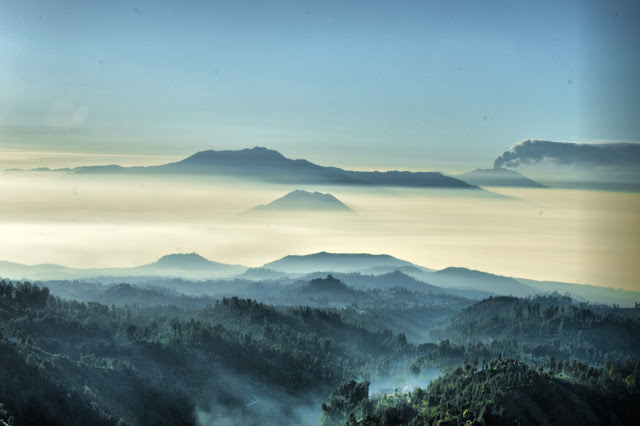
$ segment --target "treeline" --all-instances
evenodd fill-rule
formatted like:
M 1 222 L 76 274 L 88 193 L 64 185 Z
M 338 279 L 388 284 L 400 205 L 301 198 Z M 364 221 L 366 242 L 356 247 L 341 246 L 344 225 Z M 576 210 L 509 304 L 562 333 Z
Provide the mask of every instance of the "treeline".
M 234 297 L 214 301 L 204 309 L 185 309 L 173 306 L 138 307 L 132 306 L 120 307 L 66 300 L 50 295 L 48 289 L 25 283 L 15 284 L 0 281 L 0 315 L 2 360 L 0 370 L 0 402 L 6 419 L 12 418 L 15 424 L 33 424 L 36 415 L 45 424 L 189 424 L 195 422 L 194 414 L 200 406 L 223 406 L 247 414 L 250 424 L 252 418 L 243 392 L 231 391 L 218 380 L 223 375 L 233 382 L 267 383 L 278 392 L 290 395 L 304 394 L 321 395 L 345 380 L 367 376 L 376 369 L 381 359 L 392 360 L 392 365 L 403 365 L 415 355 L 415 347 L 406 344 L 406 337 L 386 331 L 373 332 L 345 323 L 337 312 L 305 307 L 275 307 L 251 300 Z
M 530 354 L 532 358 L 554 356 L 568 359 L 572 358 L 602 366 L 608 360 L 640 359 L 640 314 L 637 310 L 580 304 L 576 304 L 569 297 L 550 295 L 524 299 L 512 297 L 492 297 L 479 302 L 463 310 L 446 321 L 440 326 L 431 330 L 430 336 L 436 340 L 449 339 L 456 344 L 466 344 L 470 342 L 515 341 L 523 348 L 511 353 L 522 358 L 523 353 Z
M 409 392 L 369 395 L 369 382 L 346 382 L 331 393 L 323 406 L 322 424 L 376 425 L 475 424 L 481 425 L 544 424 L 581 425 L 590 424 L 635 424 L 640 413 L 640 407 L 637 402 L 640 397 L 640 362 L 612 363 L 605 368 L 594 368 L 579 362 L 558 362 L 553 359 L 535 369 L 515 359 L 496 358 L 481 367 L 468 363 L 433 381 L 424 389 L 418 387 Z
M 152 288 L 120 284 L 100 290 L 102 295 L 112 295 L 120 301 L 129 297 L 133 305 L 120 305 L 61 299 L 47 289 L 33 284 L 0 282 L 0 420 L 9 424 L 178 424 L 213 423 L 264 424 L 264 418 L 282 425 L 302 423 L 301 406 L 316 407 L 304 421 L 313 424 L 321 417 L 324 424 L 466 424 L 606 423 L 627 422 L 638 414 L 631 401 L 638 398 L 638 358 L 639 316 L 637 310 L 579 304 L 567 297 L 555 295 L 529 298 L 493 297 L 468 306 L 461 302 L 457 311 L 444 303 L 414 304 L 404 310 L 402 300 L 419 294 L 393 288 L 380 293 L 388 299 L 378 307 L 353 305 L 343 309 L 302 306 L 275 306 L 244 297 L 194 297 Z M 376 383 L 376 388 L 417 386 L 414 391 L 370 395 L 368 382 Z M 557 404 L 582 414 L 572 419 Z M 439 369 L 444 374 L 426 386 Z M 430 335 L 433 341 L 415 340 Z

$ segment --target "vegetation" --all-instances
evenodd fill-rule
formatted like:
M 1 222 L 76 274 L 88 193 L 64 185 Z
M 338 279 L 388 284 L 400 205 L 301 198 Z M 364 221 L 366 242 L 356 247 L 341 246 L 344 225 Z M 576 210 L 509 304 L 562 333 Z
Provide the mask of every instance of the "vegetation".
M 640 371 L 640 362 L 628 362 L 623 365 L 612 363 L 606 368 L 594 368 L 579 362 L 559 362 L 553 359 L 536 369 L 516 360 L 496 358 L 478 370 L 477 365 L 466 364 L 435 380 L 424 389 L 416 388 L 408 392 L 369 396 L 364 389 L 369 387 L 369 382 L 343 384 L 330 395 L 327 403 L 323 405 L 324 414 L 323 421 L 329 424 L 341 422 L 351 425 L 377 425 L 488 424 L 554 424 L 573 425 L 596 424 L 634 424 L 637 420 L 640 410 L 636 402 L 640 396 L 638 382 Z
M 128 285 L 53 284 L 53 290 L 73 291 L 79 300 L 61 299 L 46 286 L 0 281 L 0 424 L 20 425 L 27 424 L 265 424 L 265 419 L 280 424 L 484 424 L 551 424 L 631 423 L 638 414 L 640 359 L 637 340 L 640 320 L 637 310 L 580 304 L 567 297 L 552 295 L 523 299 L 497 296 L 472 304 L 447 295 L 422 293 L 399 288 L 357 292 L 332 277 L 296 286 L 284 307 L 240 297 L 192 296 L 162 287 Z M 304 302 L 334 293 L 362 296 L 363 305 L 309 307 Z
M 574 303 L 569 297 L 553 295 L 522 299 L 511 297 L 491 297 L 475 304 L 448 319 L 445 323 L 431 331 L 432 338 L 451 338 L 452 342 L 462 343 L 469 342 L 512 342 L 510 347 L 521 346 L 520 352 L 510 352 L 515 356 L 526 357 L 531 360 L 553 356 L 557 358 L 575 359 L 603 366 L 606 361 L 623 361 L 628 358 L 640 360 L 640 317 L 637 310 Z
M 247 299 L 225 298 L 203 309 L 187 310 L 173 306 L 137 307 L 111 307 L 94 302 L 66 301 L 50 295 L 49 290 L 26 283 L 14 284 L 2 282 L 0 286 L 0 319 L 2 326 L 0 384 L 0 398 L 8 415 L 18 424 L 32 424 L 35 417 L 46 424 L 67 424 L 72 420 L 84 424 L 100 424 L 120 421 L 132 424 L 160 424 L 171 418 L 180 423 L 195 423 L 195 412 L 201 407 L 220 405 L 241 411 L 246 409 L 248 391 L 230 392 L 223 381 L 254 383 L 265 383 L 285 396 L 322 394 L 346 379 L 360 377 L 376 367 L 382 357 L 399 360 L 410 356 L 405 350 L 406 341 L 388 331 L 376 333 L 344 323 L 338 313 L 305 307 L 277 308 Z

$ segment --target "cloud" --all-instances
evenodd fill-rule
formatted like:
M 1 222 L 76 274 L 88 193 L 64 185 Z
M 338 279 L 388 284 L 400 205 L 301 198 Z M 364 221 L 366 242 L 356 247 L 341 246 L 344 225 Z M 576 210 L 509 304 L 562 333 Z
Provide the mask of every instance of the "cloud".
M 322 413 L 321 406 L 324 398 L 316 394 L 293 395 L 280 388 L 269 383 L 256 380 L 240 373 L 227 370 L 220 365 L 216 365 L 215 372 L 209 379 L 201 395 L 203 399 L 195 410 L 196 424 L 201 425 L 219 425 L 224 426 L 247 425 L 264 425 L 267 418 L 269 424 L 292 426 L 303 424 L 316 424 Z
M 526 140 L 516 144 L 496 159 L 493 167 L 515 167 L 525 164 L 535 164 L 548 161 L 560 165 L 570 165 L 587 167 L 600 166 L 622 168 L 627 168 L 640 166 L 640 144 L 626 143 L 592 144 L 583 144 L 534 140 Z

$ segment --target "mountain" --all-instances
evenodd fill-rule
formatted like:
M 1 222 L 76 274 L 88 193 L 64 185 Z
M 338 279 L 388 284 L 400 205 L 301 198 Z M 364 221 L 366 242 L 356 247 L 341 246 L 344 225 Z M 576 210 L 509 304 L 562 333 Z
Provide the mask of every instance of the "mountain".
M 416 266 L 409 262 L 387 255 L 357 254 L 335 253 L 320 252 L 308 255 L 290 255 L 276 261 L 265 264 L 263 268 L 279 270 L 289 273 L 308 273 L 318 271 L 341 272 L 355 272 L 379 266 L 393 267 Z
M 295 190 L 278 199 L 277 199 L 266 205 L 262 205 L 252 208 L 248 212 L 292 211 L 323 211 L 346 212 L 353 212 L 350 208 L 332 195 L 318 192 L 311 192 L 300 190 Z
M 71 279 L 84 279 L 98 277 L 129 277 L 152 276 L 175 276 L 188 279 L 207 279 L 240 274 L 247 270 L 245 266 L 224 264 L 210 261 L 195 253 L 188 254 L 172 254 L 164 256 L 154 263 L 135 267 L 121 268 L 71 268 L 59 265 L 51 264 L 29 265 L 0 261 L 0 276 L 6 277 L 17 280 L 48 280 Z
M 448 287 L 470 289 L 494 293 L 500 295 L 509 295 L 519 297 L 524 297 L 534 295 L 542 292 L 513 278 L 496 275 L 484 272 L 457 267 L 451 267 L 432 273 L 430 282 L 436 286 Z
M 251 149 L 218 151 L 212 150 L 202 151 L 180 161 L 163 165 L 142 167 L 124 167 L 116 165 L 79 167 L 71 169 L 70 173 L 94 173 L 117 174 L 129 173 L 140 174 L 185 174 L 223 176 L 240 178 L 263 182 L 295 184 L 317 184 L 416 187 L 454 188 L 479 190 L 479 188 L 455 178 L 436 172 L 409 172 L 403 171 L 371 172 L 351 171 L 333 167 L 320 166 L 303 159 L 293 160 L 285 157 L 276 151 L 261 147 L 255 147 Z
M 561 294 L 568 294 L 576 300 L 633 307 L 636 302 L 640 302 L 640 292 L 601 286 L 545 281 L 506 277 L 469 269 L 452 267 L 433 272 L 428 269 L 388 255 L 321 253 L 303 256 L 287 256 L 258 268 L 252 268 L 213 262 L 195 253 L 167 255 L 150 264 L 135 267 L 117 268 L 74 268 L 53 264 L 28 265 L 0 260 L 0 277 L 16 280 L 81 280 L 92 279 L 97 282 L 112 282 L 117 279 L 132 283 L 146 281 L 152 277 L 163 277 L 169 279 L 176 277 L 187 280 L 218 280 L 226 277 L 235 279 L 234 288 L 238 289 L 238 280 L 248 283 L 259 281 L 275 281 L 289 283 L 305 274 L 301 279 L 308 280 L 331 274 L 354 289 L 384 289 L 400 287 L 432 294 L 443 293 L 473 299 L 483 299 L 492 295 L 509 295 L 524 297 L 545 293 L 557 292 Z
M 0 261 L 0 276 L 16 280 L 27 280 L 50 279 L 64 279 L 74 277 L 78 270 L 55 264 L 47 264 L 27 265 L 6 261 Z
M 499 296 L 485 299 L 476 303 L 453 315 L 449 319 L 438 326 L 432 333 L 435 337 L 445 335 L 454 337 L 464 334 L 465 330 L 471 329 L 475 327 L 480 329 L 480 325 L 487 324 L 486 329 L 488 333 L 496 332 L 491 328 L 491 322 L 495 316 L 504 318 L 515 317 L 519 311 L 533 320 L 533 315 L 538 316 L 543 314 L 545 309 L 555 306 L 569 307 L 574 303 L 572 299 L 568 297 L 556 294 L 537 296 L 527 299 L 505 296 Z M 478 335 L 477 338 L 487 337 Z
M 178 275 L 183 273 L 191 275 L 198 274 L 205 275 L 209 273 L 217 275 L 230 275 L 236 273 L 244 272 L 247 268 L 237 265 L 229 265 L 211 261 L 195 253 L 187 254 L 173 254 L 165 255 L 155 262 L 151 264 L 138 267 L 134 269 L 141 272 L 153 272 L 174 273 Z
M 509 167 L 534 173 L 548 185 L 555 188 L 563 188 L 607 191 L 640 192 L 640 143 L 580 143 L 539 140 L 524 140 L 514 145 L 494 160 L 494 167 Z
M 397 271 L 413 276 L 414 278 L 421 279 L 413 275 L 426 274 L 435 271 L 433 270 L 422 266 L 410 265 L 412 266 L 397 267 L 383 266 L 379 266 L 373 267 L 367 270 L 361 271 L 363 273 L 375 275 L 388 274 Z
M 396 271 L 379 275 L 369 275 L 355 272 L 349 273 L 333 273 L 332 276 L 338 279 L 347 285 L 355 289 L 365 289 L 369 290 L 378 289 L 387 289 L 399 287 L 415 291 L 420 291 L 426 293 L 448 293 L 447 289 L 429 284 L 397 270 Z M 327 272 L 314 272 L 300 278 L 302 279 L 312 279 L 326 276 Z
M 566 283 L 547 281 L 538 281 L 520 278 L 515 278 L 522 283 L 545 292 L 556 292 L 562 294 L 567 294 L 574 299 L 594 303 L 603 303 L 611 305 L 616 304 L 625 307 L 634 307 L 636 302 L 640 302 L 640 292 L 600 286 L 595 285 Z
M 326 293 L 344 296 L 358 294 L 355 290 L 350 288 L 344 283 L 330 275 L 327 275 L 326 278 L 317 278 L 313 279 L 303 286 L 301 287 L 301 291 L 305 293 Z
M 397 286 L 419 291 L 436 293 L 444 291 L 448 294 L 479 300 L 496 295 L 512 295 L 522 297 L 544 293 L 551 293 L 568 294 L 573 298 L 577 300 L 610 305 L 615 304 L 625 307 L 634 307 L 636 302 L 640 302 L 640 292 L 594 285 L 532 280 L 514 277 L 506 277 L 466 268 L 447 268 L 439 271 L 435 271 L 415 265 L 401 267 L 379 266 L 360 270 L 356 273 L 333 273 L 334 276 L 354 288 L 387 288 Z M 315 271 L 303 278 L 309 279 L 321 276 L 320 272 Z
M 144 171 L 160 173 L 198 174 L 228 176 L 282 183 L 313 183 L 317 182 L 341 184 L 360 183 L 346 175 L 342 169 L 318 166 L 306 160 L 293 160 L 285 157 L 277 151 L 261 147 L 255 147 L 251 149 L 214 151 L 210 150 L 198 152 L 189 157 L 177 162 L 158 166 L 146 167 L 135 171 Z
M 386 270 L 391 268 L 386 267 L 365 269 L 359 272 L 342 273 L 338 272 L 331 273 L 336 278 L 353 288 L 359 290 L 363 289 L 368 290 L 385 290 L 397 288 L 402 288 L 411 291 L 416 291 L 432 295 L 446 295 L 459 297 L 472 300 L 481 300 L 495 295 L 495 293 L 487 291 L 477 290 L 470 288 L 447 288 L 433 285 L 426 281 L 433 277 L 433 273 L 422 271 L 417 267 L 403 267 L 391 272 L 379 274 L 372 274 L 371 271 L 375 269 Z M 318 271 L 301 276 L 300 279 L 305 280 L 326 276 L 329 272 Z M 418 271 L 418 273 L 414 273 L 410 271 Z
M 150 267 L 165 268 L 198 268 L 217 267 L 223 265 L 219 263 L 210 261 L 196 253 L 183 254 L 173 254 L 165 255 L 155 262 L 149 265 Z
M 462 174 L 455 176 L 459 179 L 472 185 L 483 187 L 487 186 L 504 187 L 546 188 L 546 186 L 532 180 L 528 178 L 516 171 L 499 167 L 500 168 L 486 169 L 478 169 Z

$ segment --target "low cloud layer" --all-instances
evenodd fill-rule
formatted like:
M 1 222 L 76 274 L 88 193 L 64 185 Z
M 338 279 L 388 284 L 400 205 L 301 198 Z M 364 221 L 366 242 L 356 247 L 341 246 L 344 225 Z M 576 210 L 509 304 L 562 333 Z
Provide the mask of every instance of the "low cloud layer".
M 494 167 L 515 167 L 525 164 L 536 164 L 540 162 L 547 161 L 562 165 L 570 165 L 590 167 L 595 166 L 618 167 L 635 167 L 640 165 L 640 144 L 626 143 L 596 144 L 582 144 L 536 140 L 527 140 L 518 143 L 505 152 L 495 160 Z

